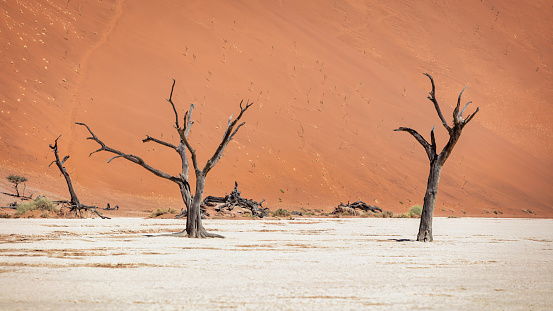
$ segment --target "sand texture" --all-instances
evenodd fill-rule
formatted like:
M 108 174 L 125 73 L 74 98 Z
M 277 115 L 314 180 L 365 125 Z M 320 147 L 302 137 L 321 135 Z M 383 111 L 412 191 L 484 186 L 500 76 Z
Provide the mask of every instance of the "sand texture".
M 419 221 L 412 219 L 316 219 L 247 221 L 206 220 L 207 229 L 225 235 L 226 239 L 187 239 L 172 237 L 144 237 L 148 234 L 181 230 L 183 221 L 128 219 L 49 220 L 45 219 L 0 220 L 0 310 L 113 310 L 234 309 L 267 310 L 344 310 L 352 309 L 403 310 L 550 310 L 553 303 L 553 221 L 540 219 L 436 218 L 434 223 L 435 243 L 413 242 Z

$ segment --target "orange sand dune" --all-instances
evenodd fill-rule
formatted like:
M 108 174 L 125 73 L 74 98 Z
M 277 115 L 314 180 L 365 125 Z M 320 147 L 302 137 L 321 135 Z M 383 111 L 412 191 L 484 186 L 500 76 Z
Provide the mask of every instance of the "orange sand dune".
M 256 102 L 244 117 L 246 123 L 226 150 L 226 155 L 208 176 L 206 193 L 214 196 L 230 192 L 236 180 L 244 196 L 259 200 L 266 197 L 269 208 L 320 208 L 329 210 L 340 202 L 360 199 L 398 213 L 423 200 L 429 163 L 422 148 L 407 134 L 392 131 L 399 126 L 410 126 L 427 137 L 436 124 L 438 144 L 443 147 L 448 136 L 426 96 L 431 85 L 422 72 L 434 75 L 438 98 L 448 121 L 461 88 L 467 86 L 462 102 L 474 101 L 468 110 L 482 109 L 466 129 L 443 171 L 436 213 L 440 215 L 475 215 L 526 216 L 521 209 L 530 209 L 540 217 L 553 217 L 552 119 L 553 108 L 548 101 L 553 95 L 551 69 L 553 48 L 551 22 L 553 8 L 546 1 L 527 3 L 473 1 L 461 3 L 379 3 L 375 1 L 229 1 L 143 2 L 117 0 L 113 1 L 52 1 L 42 5 L 31 1 L 3 1 L 0 31 L 1 73 L 0 173 L 22 172 L 32 177 L 28 185 L 65 197 L 65 187 L 55 168 L 47 168 L 53 157 L 47 145 L 61 134 L 60 153 L 72 155 L 66 165 L 83 198 L 102 205 L 109 201 L 130 210 L 154 209 L 159 204 L 181 205 L 176 186 L 122 160 L 106 164 L 110 154 L 87 155 L 98 147 L 74 121 L 87 123 L 107 145 L 140 156 L 166 173 L 179 174 L 179 158 L 174 152 L 154 143 L 141 143 L 146 134 L 175 143 L 174 115 L 167 99 L 173 78 L 177 81 L 173 98 L 182 116 L 192 102 L 196 105 L 193 117 L 195 122 L 189 137 L 203 165 L 219 143 L 229 115 L 238 112 L 241 99 Z

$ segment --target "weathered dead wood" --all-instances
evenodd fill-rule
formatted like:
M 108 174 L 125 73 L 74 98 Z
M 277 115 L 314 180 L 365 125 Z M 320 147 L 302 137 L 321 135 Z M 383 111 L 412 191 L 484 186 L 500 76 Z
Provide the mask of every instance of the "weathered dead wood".
M 54 145 L 51 144 L 49 145 L 53 152 L 55 156 L 55 160 L 51 162 L 49 166 L 55 163 L 64 177 L 66 181 L 70 194 L 71 199 L 67 200 L 55 201 L 59 204 L 64 204 L 68 206 L 71 212 L 73 212 L 75 217 L 78 215 L 82 217 L 82 211 L 89 211 L 97 215 L 103 219 L 110 219 L 110 218 L 99 213 L 96 206 L 86 205 L 82 204 L 79 200 L 73 187 L 71 179 L 65 167 L 64 168 L 64 163 L 69 159 L 69 155 L 65 156 L 61 161 L 58 152 L 58 141 L 61 136 L 61 134 L 55 141 Z
M 208 233 L 205 229 L 202 224 L 201 210 L 200 206 L 202 199 L 205 186 L 205 179 L 207 174 L 216 164 L 223 155 L 225 148 L 244 123 L 238 124 L 244 113 L 253 103 L 246 102 L 246 106 L 242 107 L 243 101 L 240 102 L 240 114 L 234 119 L 230 116 L 222 141 L 215 152 L 202 169 L 199 166 L 195 149 L 191 145 L 187 137 L 191 127 L 194 123 L 191 118 L 194 107 L 194 103 L 190 105 L 190 109 L 185 113 L 182 126 L 179 121 L 179 116 L 175 105 L 172 98 L 176 81 L 173 79 L 170 95 L 167 100 L 170 104 L 175 115 L 175 129 L 179 135 L 180 141 L 179 146 L 148 136 L 143 141 L 144 143 L 149 142 L 153 142 L 172 149 L 178 153 L 181 159 L 181 171 L 178 176 L 168 174 L 149 165 L 140 157 L 122 152 L 116 149 L 109 147 L 94 134 L 88 125 L 81 123 L 75 123 L 85 127 L 91 135 L 86 139 L 93 140 L 99 144 L 100 148 L 90 154 L 91 155 L 98 152 L 103 151 L 115 154 L 115 156 L 109 159 L 108 163 L 117 158 L 123 158 L 140 166 L 157 176 L 172 181 L 178 185 L 186 208 L 178 217 L 183 217 L 185 212 L 187 220 L 186 229 L 174 235 L 177 236 L 187 236 L 193 238 L 218 237 L 224 237 L 217 234 Z M 192 195 L 189 182 L 189 169 L 190 167 L 186 149 L 190 154 L 196 178 L 196 190 L 194 195 Z
M 432 220 L 437 194 L 439 181 L 442 168 L 459 139 L 463 129 L 473 118 L 479 110 L 479 107 L 465 118 L 462 117 L 465 110 L 471 102 L 468 102 L 460 111 L 461 98 L 466 87 L 460 92 L 456 106 L 453 112 L 453 122 L 452 126 L 448 125 L 442 113 L 435 95 L 435 84 L 431 75 L 424 73 L 431 81 L 432 89 L 429 93 L 428 99 L 432 102 L 437 113 L 444 127 L 449 132 L 449 139 L 447 143 L 438 155 L 437 150 L 434 131 L 435 131 L 435 125 L 431 131 L 431 141 L 430 143 L 425 139 L 416 131 L 410 128 L 400 127 L 393 131 L 403 131 L 410 134 L 422 145 L 426 152 L 430 163 L 430 169 L 421 217 L 421 220 L 417 237 L 417 241 L 433 241 L 432 228 Z
M 382 209 L 377 206 L 372 206 L 362 201 L 357 201 L 353 203 L 350 204 L 349 200 L 348 203 L 344 205 L 341 201 L 338 206 L 334 208 L 332 214 L 341 214 L 345 213 L 349 214 L 353 216 L 358 216 L 359 214 L 360 213 L 356 211 L 357 209 L 367 212 L 365 211 L 378 212 L 382 212 Z
M 268 216 L 268 208 L 263 208 L 262 203 L 266 200 L 264 199 L 260 202 L 255 201 L 251 199 L 247 199 L 242 197 L 240 191 L 238 191 L 238 185 L 235 180 L 235 186 L 232 192 L 224 197 L 207 196 L 202 203 L 209 206 L 215 206 L 221 204 L 223 204 L 215 208 L 216 211 L 220 212 L 226 209 L 232 211 L 236 207 L 248 209 L 251 211 L 253 217 L 257 217 L 262 218 Z

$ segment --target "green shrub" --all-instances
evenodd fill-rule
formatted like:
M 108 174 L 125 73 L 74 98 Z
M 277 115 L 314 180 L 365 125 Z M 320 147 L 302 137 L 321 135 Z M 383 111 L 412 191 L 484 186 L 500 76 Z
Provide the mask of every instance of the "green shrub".
M 54 212 L 56 211 L 56 207 L 53 202 L 48 199 L 48 198 L 41 196 L 36 198 L 36 199 L 32 201 L 26 202 L 17 206 L 15 215 L 19 216 L 24 214 L 29 211 L 39 210 L 46 211 L 50 211 Z
M 273 212 L 272 211 L 272 215 L 275 217 L 286 217 L 290 216 L 290 212 L 285 209 L 280 208 Z
M 420 205 L 414 205 L 410 208 L 409 215 L 411 217 L 420 217 L 422 213 L 422 208 L 424 208 Z

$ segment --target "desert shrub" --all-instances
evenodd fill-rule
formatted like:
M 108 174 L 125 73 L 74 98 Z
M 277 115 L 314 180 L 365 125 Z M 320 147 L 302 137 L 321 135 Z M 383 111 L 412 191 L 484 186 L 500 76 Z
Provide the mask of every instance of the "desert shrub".
M 35 200 L 27 202 L 24 203 L 17 206 L 15 215 L 19 216 L 24 214 L 29 211 L 40 210 L 47 212 L 49 211 L 54 212 L 56 211 L 56 207 L 52 201 L 47 198 L 43 196 L 38 196 Z
M 424 208 L 420 205 L 414 205 L 410 208 L 409 215 L 411 217 L 420 217 L 422 213 L 422 208 Z
M 350 207 L 344 206 L 337 206 L 339 207 L 335 207 L 334 212 L 333 210 L 332 214 L 348 216 L 359 216 L 359 212 L 354 209 Z
M 272 215 L 275 217 L 286 217 L 290 216 L 290 212 L 285 209 L 280 208 L 273 212 L 272 211 Z
M 11 214 L 5 213 L 0 213 L 0 218 L 11 218 L 12 216 Z
M 164 208 L 166 209 L 159 208 L 151 213 L 150 216 L 150 218 L 155 218 L 162 215 L 167 214 L 176 214 L 177 212 L 175 208 L 170 207 L 168 208 Z
M 409 214 L 411 213 L 404 213 L 397 215 L 394 217 L 399 218 L 409 218 L 413 217 Z
M 393 216 L 393 212 L 391 211 L 383 211 L 382 214 L 382 218 L 392 218 Z
M 363 211 L 362 213 L 361 211 L 360 217 L 364 218 L 373 217 L 380 217 L 380 213 L 378 213 L 371 211 Z

